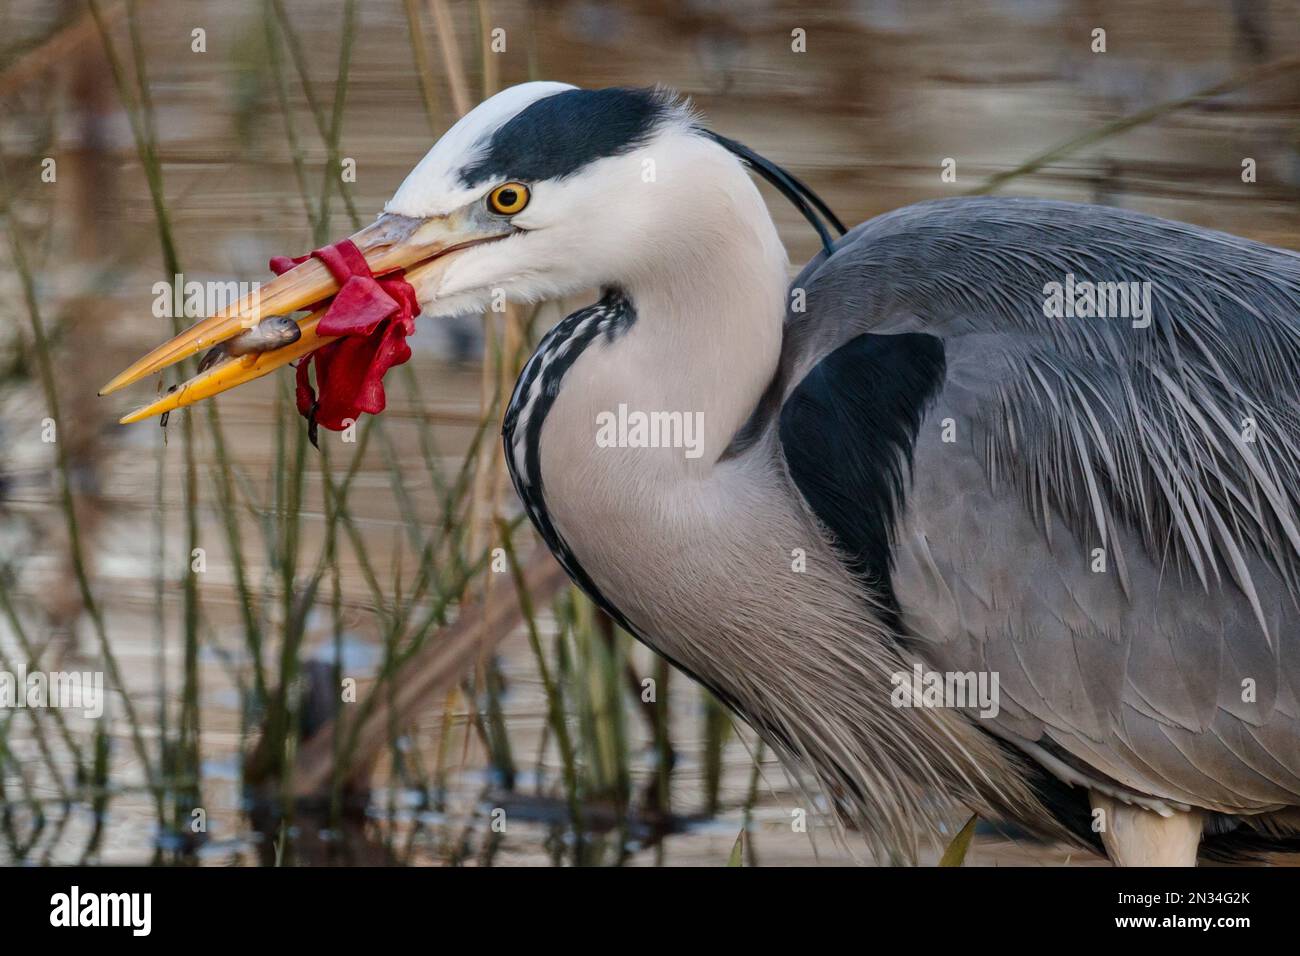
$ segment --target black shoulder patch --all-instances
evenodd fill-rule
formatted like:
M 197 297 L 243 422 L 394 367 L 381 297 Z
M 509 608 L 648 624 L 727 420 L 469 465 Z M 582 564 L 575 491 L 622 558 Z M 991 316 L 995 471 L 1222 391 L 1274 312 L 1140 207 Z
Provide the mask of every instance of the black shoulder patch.
M 484 155 L 460 173 L 461 182 L 469 188 L 485 181 L 541 181 L 569 176 L 595 160 L 625 153 L 644 144 L 675 107 L 672 94 L 654 89 L 611 88 L 599 90 L 570 89 L 541 99 L 522 110 L 491 135 Z
M 892 335 L 866 334 L 856 337 L 822 359 L 790 394 L 780 412 L 779 435 L 793 480 L 818 518 L 832 533 L 855 574 L 892 606 L 890 585 L 892 530 L 909 478 L 916 435 L 925 409 L 941 388 L 946 370 L 942 340 L 925 334 L 909 333 Z

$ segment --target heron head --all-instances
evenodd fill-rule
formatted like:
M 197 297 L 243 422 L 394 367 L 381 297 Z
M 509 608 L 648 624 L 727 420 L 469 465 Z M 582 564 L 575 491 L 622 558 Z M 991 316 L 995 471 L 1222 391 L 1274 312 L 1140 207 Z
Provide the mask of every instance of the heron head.
M 426 315 L 445 315 L 487 308 L 502 301 L 539 301 L 613 283 L 624 284 L 679 254 L 689 221 L 706 222 L 721 198 L 709 191 L 710 177 L 698 166 L 709 154 L 734 169 L 737 162 L 701 135 L 687 108 L 670 92 L 642 89 L 583 90 L 556 83 L 535 82 L 513 87 L 484 102 L 450 129 L 415 168 L 386 205 L 384 218 L 409 223 L 414 235 L 436 236 L 435 241 L 456 251 L 439 256 L 438 267 L 411 277 Z
M 762 209 L 761 199 L 730 147 L 737 146 L 703 130 L 675 94 L 653 89 L 582 90 L 562 83 L 530 82 L 506 89 L 480 104 L 449 129 L 407 176 L 376 221 L 350 237 L 376 277 L 403 269 L 427 317 L 499 308 L 502 301 L 536 301 L 609 285 L 632 286 L 645 276 L 671 274 L 683 256 L 696 255 L 736 226 L 735 208 Z M 260 287 L 255 303 L 245 301 L 203 321 L 142 358 L 106 386 L 101 394 L 117 389 L 248 330 L 266 317 L 286 315 L 323 301 L 339 290 L 338 282 L 320 262 L 310 259 Z M 323 344 L 311 317 L 300 322 L 302 336 L 291 345 L 223 362 L 123 420 L 136 420 L 216 394 L 303 356 Z

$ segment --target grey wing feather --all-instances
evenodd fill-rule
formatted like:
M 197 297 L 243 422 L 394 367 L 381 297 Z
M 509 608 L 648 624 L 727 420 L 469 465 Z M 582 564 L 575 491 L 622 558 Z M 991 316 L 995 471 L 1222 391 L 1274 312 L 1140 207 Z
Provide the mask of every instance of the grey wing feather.
M 1231 812 L 1300 804 L 1300 255 L 1224 234 L 1115 209 L 1028 200 L 986 199 L 935 202 L 900 210 L 857 227 L 794 281 L 806 291 L 807 312 L 788 323 L 781 378 L 788 389 L 825 355 L 860 333 L 926 332 L 943 340 L 947 376 L 917 435 L 907 506 L 895 526 L 893 585 L 907 624 L 939 667 L 992 669 L 1000 674 L 1002 710 L 989 729 L 1036 745 L 1138 793 Z M 1052 318 L 1043 313 L 1048 284 L 1065 281 L 1151 283 L 1150 317 Z

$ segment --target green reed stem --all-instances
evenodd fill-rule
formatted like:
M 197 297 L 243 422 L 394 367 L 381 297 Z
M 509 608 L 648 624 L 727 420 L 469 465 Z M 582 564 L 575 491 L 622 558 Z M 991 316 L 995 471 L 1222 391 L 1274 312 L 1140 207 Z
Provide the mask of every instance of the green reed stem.
M 547 703 L 548 724 L 554 733 L 562 764 L 567 804 L 575 833 L 580 840 L 584 829 L 578 787 L 577 769 L 574 748 L 567 724 L 561 690 L 553 678 L 544 653 L 531 596 L 528 592 L 513 544 L 512 527 L 502 519 L 497 519 L 498 536 L 506 556 L 526 626 L 529 642 L 543 687 Z
M 84 608 L 91 619 L 110 681 L 123 691 L 122 700 L 133 743 L 154 793 L 160 820 L 163 813 L 163 792 L 157 784 L 132 701 L 121 678 L 121 673 L 109 642 L 103 616 L 92 590 L 84 556 L 84 550 L 72 490 L 68 457 L 64 441 L 56 440 L 54 444 L 61 506 L 69 539 L 69 548 L 75 577 Z M 33 352 L 36 359 L 48 416 L 54 423 L 56 438 L 63 430 L 51 357 L 34 283 L 9 201 L 10 190 L 4 166 L 0 163 L 0 213 L 6 218 L 13 262 L 21 283 L 33 338 Z

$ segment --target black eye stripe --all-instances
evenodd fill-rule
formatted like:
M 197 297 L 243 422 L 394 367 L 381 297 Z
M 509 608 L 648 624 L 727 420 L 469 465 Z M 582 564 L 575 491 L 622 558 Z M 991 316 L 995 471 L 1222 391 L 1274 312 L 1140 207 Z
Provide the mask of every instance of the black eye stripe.
M 623 154 L 647 142 L 658 126 L 676 109 L 673 95 L 664 91 L 614 88 L 599 90 L 569 90 L 539 99 L 514 116 L 487 139 L 482 156 L 459 173 L 462 183 L 469 188 L 489 180 L 537 182 L 570 176 L 597 159 Z

